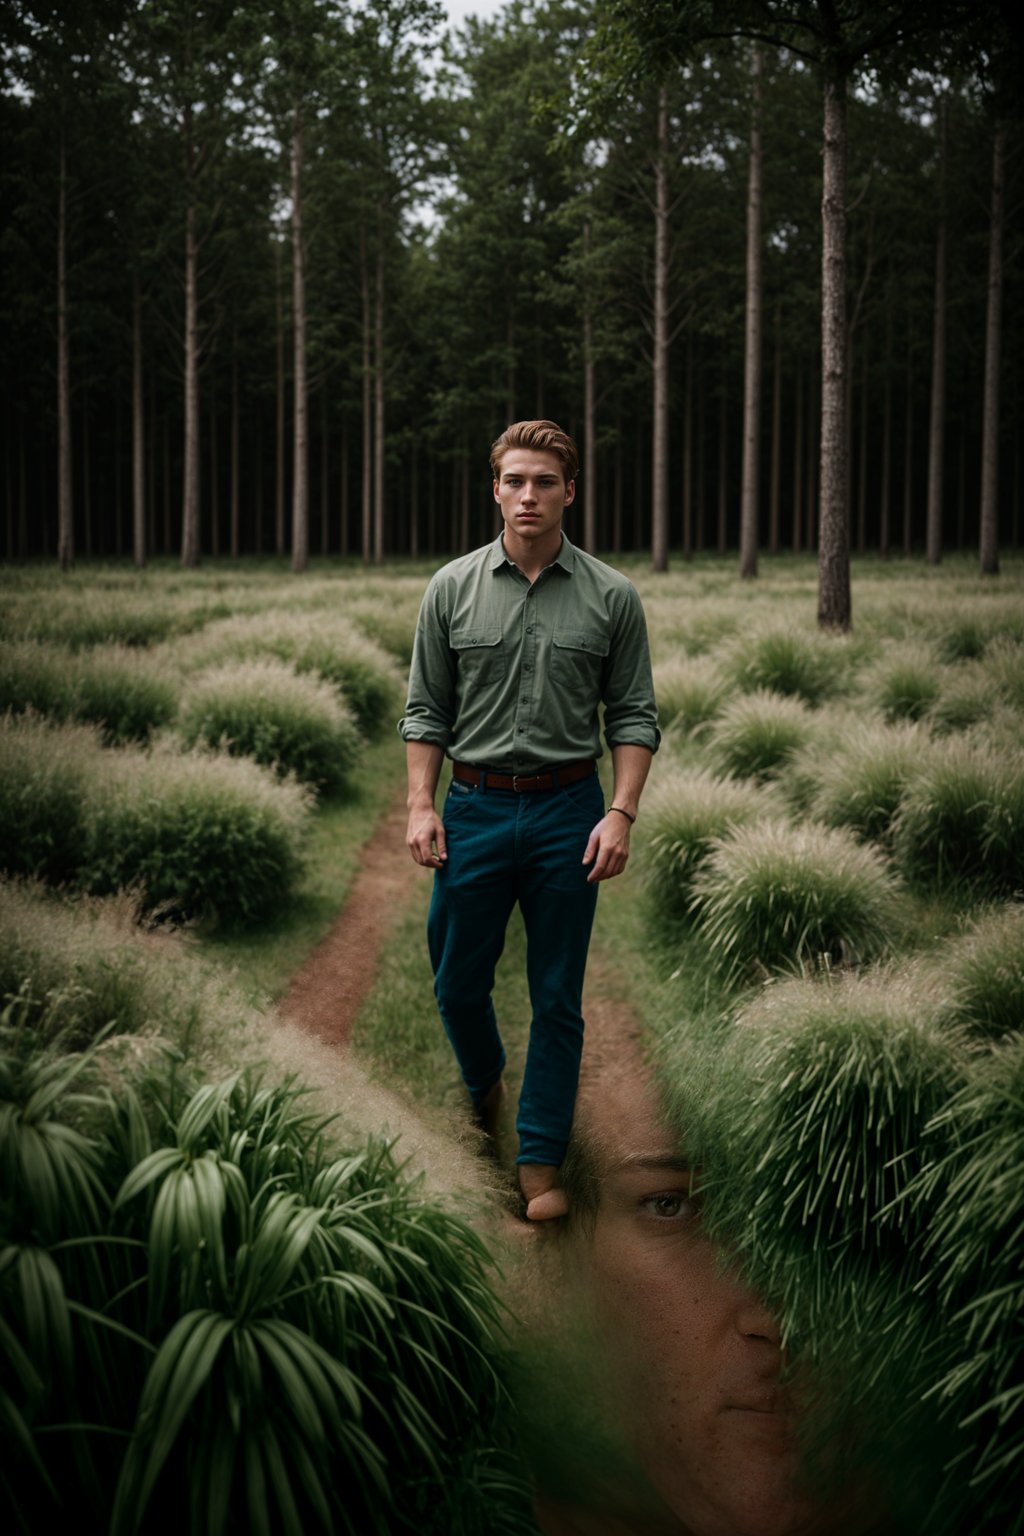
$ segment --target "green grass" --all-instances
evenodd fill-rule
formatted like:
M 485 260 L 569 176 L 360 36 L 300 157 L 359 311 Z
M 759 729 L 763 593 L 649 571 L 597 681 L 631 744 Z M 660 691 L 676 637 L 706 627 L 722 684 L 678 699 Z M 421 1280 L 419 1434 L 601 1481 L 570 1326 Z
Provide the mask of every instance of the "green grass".
M 659 718 L 662 729 L 689 735 L 701 732 L 718 714 L 727 695 L 727 683 L 717 665 L 705 657 L 675 657 L 654 667 L 654 679 Z
M 850 663 L 850 644 L 848 640 L 827 635 L 812 628 L 798 629 L 788 623 L 784 626 L 771 626 L 751 634 L 745 631 L 736 636 L 723 661 L 723 670 L 734 686 L 748 693 L 761 690 L 798 699 L 813 707 L 844 691 Z
M 905 794 L 894 823 L 895 854 L 907 879 L 925 885 L 943 886 L 962 899 L 974 896 L 1011 895 L 1024 889 L 1024 751 L 1011 752 L 953 739 L 932 750 Z
M 811 739 L 814 731 L 814 717 L 802 701 L 758 689 L 751 694 L 733 700 L 722 709 L 710 730 L 709 753 L 711 759 L 721 772 L 743 778 L 769 779 L 778 775 L 788 760 Z
M 806 802 L 813 815 L 831 826 L 848 828 L 864 839 L 888 842 L 894 819 L 908 789 L 927 760 L 931 743 L 923 728 L 910 723 L 893 725 L 869 721 L 851 724 L 823 750 L 814 751 L 806 768 L 795 762 L 793 771 L 810 782 Z

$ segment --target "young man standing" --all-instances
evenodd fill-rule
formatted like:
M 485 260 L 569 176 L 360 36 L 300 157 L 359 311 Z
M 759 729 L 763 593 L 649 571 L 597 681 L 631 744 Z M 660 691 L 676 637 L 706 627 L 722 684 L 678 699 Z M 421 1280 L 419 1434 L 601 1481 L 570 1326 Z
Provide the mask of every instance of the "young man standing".
M 399 726 L 408 752 L 408 845 L 416 863 L 436 871 L 427 932 L 438 1006 L 481 1126 L 492 1133 L 498 1121 L 505 1057 L 490 995 L 511 909 L 518 900 L 524 918 L 532 1024 L 517 1119 L 519 1182 L 532 1221 L 562 1216 L 569 1207 L 556 1182 L 571 1128 L 582 1046 L 582 985 L 599 883 L 624 871 L 638 803 L 659 740 L 645 621 L 638 596 L 624 576 L 572 546 L 562 531 L 563 512 L 574 500 L 578 455 L 572 439 L 549 420 L 511 425 L 492 446 L 493 491 L 504 525 L 495 542 L 449 563 L 430 580 L 418 620 L 406 712 Z M 598 710 L 603 702 L 605 739 L 613 755 L 614 791 L 607 811 L 595 767 L 601 748 Z M 442 817 L 434 805 L 444 755 L 454 762 Z

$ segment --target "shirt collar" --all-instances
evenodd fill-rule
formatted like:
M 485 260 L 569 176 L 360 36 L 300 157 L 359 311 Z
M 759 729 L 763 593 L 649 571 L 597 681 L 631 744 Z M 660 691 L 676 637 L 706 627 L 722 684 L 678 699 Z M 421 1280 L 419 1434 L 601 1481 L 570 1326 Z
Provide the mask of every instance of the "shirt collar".
M 575 559 L 575 550 L 563 529 L 560 549 L 552 564 L 560 567 L 568 575 L 572 575 Z M 493 572 L 506 564 L 515 568 L 514 563 L 507 555 L 503 542 L 502 534 L 499 534 L 490 547 L 489 566 Z

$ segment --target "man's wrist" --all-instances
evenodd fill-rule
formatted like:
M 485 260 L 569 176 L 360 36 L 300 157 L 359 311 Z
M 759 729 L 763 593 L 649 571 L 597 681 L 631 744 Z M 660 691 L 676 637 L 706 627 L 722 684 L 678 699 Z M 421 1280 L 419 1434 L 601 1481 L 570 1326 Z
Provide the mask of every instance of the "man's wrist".
M 625 806 L 617 804 L 613 804 L 608 807 L 608 813 L 617 812 L 622 816 L 626 818 L 630 825 L 634 824 L 637 818 L 637 813 L 626 808 Z

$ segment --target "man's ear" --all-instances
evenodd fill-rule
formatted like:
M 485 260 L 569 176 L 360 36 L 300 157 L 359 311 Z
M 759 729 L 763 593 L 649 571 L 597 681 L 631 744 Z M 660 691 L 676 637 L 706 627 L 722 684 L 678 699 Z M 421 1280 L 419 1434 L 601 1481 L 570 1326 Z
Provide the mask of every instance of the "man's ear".
M 573 502 L 575 495 L 575 480 L 569 480 L 566 487 L 564 505 L 567 506 Z

